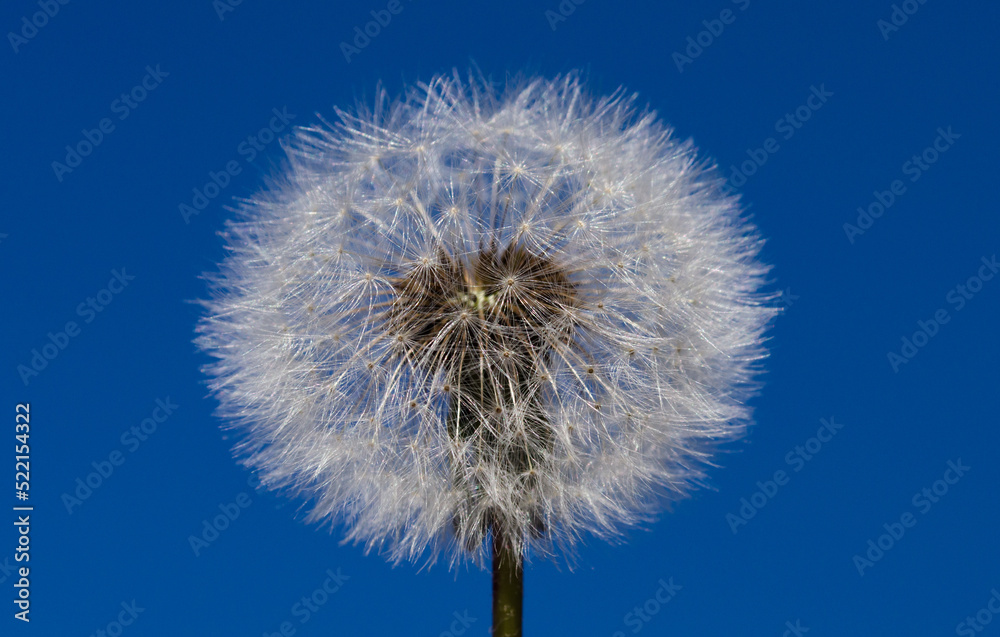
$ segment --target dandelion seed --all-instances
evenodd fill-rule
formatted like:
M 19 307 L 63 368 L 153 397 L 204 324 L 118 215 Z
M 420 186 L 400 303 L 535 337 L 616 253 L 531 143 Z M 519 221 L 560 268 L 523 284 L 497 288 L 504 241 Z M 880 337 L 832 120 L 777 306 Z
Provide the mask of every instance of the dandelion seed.
M 374 109 L 338 113 L 339 122 L 300 130 L 289 144 L 287 168 L 269 189 L 245 204 L 228 229 L 230 255 L 209 279 L 212 292 L 196 343 L 215 360 L 206 368 L 223 417 L 243 435 L 236 452 L 270 486 L 310 500 L 309 520 L 344 524 L 346 538 L 385 552 L 389 558 L 485 562 L 490 537 L 509 568 L 518 568 L 528 549 L 546 556 L 571 551 L 582 534 L 611 538 L 624 527 L 648 520 L 664 505 L 663 491 L 678 499 L 700 483 L 711 450 L 742 433 L 751 416 L 744 400 L 753 392 L 767 326 L 776 311 L 761 290 L 768 268 L 757 260 L 761 240 L 717 175 L 623 90 L 603 98 L 587 97 L 577 76 L 532 80 L 498 94 L 483 80 L 464 82 L 455 74 L 418 85 L 396 102 L 380 92 Z

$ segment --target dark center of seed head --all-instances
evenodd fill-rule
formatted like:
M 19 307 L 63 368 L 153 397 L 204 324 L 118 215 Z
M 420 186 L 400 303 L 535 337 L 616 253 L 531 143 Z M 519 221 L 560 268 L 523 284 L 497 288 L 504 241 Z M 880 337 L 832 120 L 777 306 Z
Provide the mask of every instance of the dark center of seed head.
M 488 245 L 466 262 L 440 249 L 434 259 L 421 261 L 393 282 L 395 293 L 388 324 L 406 346 L 401 354 L 427 372 L 443 372 L 448 404 L 448 434 L 458 441 L 471 443 L 477 461 L 499 466 L 528 491 L 535 485 L 535 476 L 552 445 L 552 434 L 541 403 L 542 382 L 554 348 L 567 346 L 573 333 L 564 310 L 578 305 L 577 295 L 564 270 L 548 259 L 517 245 L 501 250 Z M 543 531 L 542 522 L 534 511 L 528 511 L 536 534 Z M 456 476 L 468 474 L 459 467 L 453 467 Z M 468 497 L 475 498 L 478 488 L 474 484 Z

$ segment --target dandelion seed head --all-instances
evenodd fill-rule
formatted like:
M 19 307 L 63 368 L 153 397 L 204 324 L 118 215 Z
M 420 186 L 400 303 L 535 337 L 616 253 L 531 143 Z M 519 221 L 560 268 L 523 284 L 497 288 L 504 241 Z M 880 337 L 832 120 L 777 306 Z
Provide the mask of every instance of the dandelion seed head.
M 611 539 L 697 487 L 717 446 L 742 434 L 751 417 L 745 401 L 756 389 L 765 331 L 776 311 L 762 288 L 768 268 L 758 261 L 760 238 L 713 171 L 682 141 L 622 90 L 602 99 L 587 96 L 577 75 L 528 81 L 499 92 L 482 79 L 463 80 L 456 74 L 418 85 L 396 101 L 380 91 L 373 107 L 338 113 L 338 122 L 299 130 L 287 145 L 288 164 L 267 190 L 245 203 L 227 229 L 229 256 L 209 278 L 211 292 L 196 343 L 214 359 L 206 368 L 226 425 L 242 433 L 236 452 L 266 485 L 308 499 L 310 520 L 343 525 L 346 537 L 397 560 L 436 559 L 483 564 L 488 533 L 501 531 L 520 556 L 530 549 L 545 556 L 570 551 L 585 533 Z

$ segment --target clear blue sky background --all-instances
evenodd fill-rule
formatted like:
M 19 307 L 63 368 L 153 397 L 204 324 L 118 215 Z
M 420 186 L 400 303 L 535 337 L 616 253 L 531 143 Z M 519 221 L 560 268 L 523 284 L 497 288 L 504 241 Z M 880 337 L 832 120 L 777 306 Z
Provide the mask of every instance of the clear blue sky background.
M 891 0 L 812 3 L 761 0 L 622 3 L 588 0 L 557 22 L 558 2 L 401 2 L 402 11 L 348 62 L 341 48 L 386 2 L 244 2 L 220 17 L 210 0 L 179 3 L 94 3 L 71 1 L 22 42 L 8 35 L 0 49 L 3 168 L 0 249 L 4 306 L 0 350 L 0 462 L 8 490 L 0 492 L 0 633 L 86 636 L 109 626 L 132 601 L 142 610 L 123 635 L 265 635 L 288 623 L 296 635 L 393 635 L 488 634 L 489 574 L 391 565 L 303 522 L 297 503 L 252 489 L 214 419 L 192 340 L 203 273 L 224 255 L 218 236 L 233 198 L 252 194 L 282 155 L 277 141 L 252 154 L 243 144 L 283 108 L 301 125 L 372 94 L 379 79 L 391 90 L 473 60 L 496 79 L 522 69 L 549 75 L 582 67 L 597 94 L 627 85 L 725 169 L 762 157 L 739 190 L 768 241 L 764 253 L 788 307 L 773 329 L 765 392 L 754 402 L 758 424 L 712 474 L 712 485 L 618 547 L 592 541 L 582 548 L 574 571 L 537 561 L 526 572 L 526 634 L 571 635 L 791 635 L 796 622 L 816 636 L 980 634 L 961 622 L 985 608 L 1000 582 L 997 500 L 998 305 L 1000 278 L 980 266 L 1000 251 L 997 205 L 998 4 L 987 1 L 904 3 L 893 30 Z M 31 626 L 14 620 L 13 523 L 15 403 L 31 402 Z M 231 161 L 241 170 L 200 214 L 185 221 L 177 208 Z M 188 539 L 241 494 L 247 508 L 196 556 Z M 36 377 L 18 373 L 71 320 L 79 330 Z M 17 34 L 39 9 L 37 2 L 14 1 L 0 9 L 0 31 Z M 69 173 L 52 167 L 106 118 L 101 142 Z M 64 497 L 111 457 L 122 462 L 69 512 Z M 294 604 L 323 586 L 328 568 L 349 578 L 308 616 Z M 127 432 L 158 412 L 157 399 L 177 405 L 144 441 Z M 857 220 L 897 179 L 895 201 L 877 218 Z M 655 601 L 661 580 L 681 587 L 665 606 Z M 839 428 L 825 444 L 810 440 L 831 417 Z M 150 90 L 131 106 L 117 99 L 145 81 Z M 764 506 L 733 531 L 735 517 L 753 501 Z M 858 563 L 886 531 L 880 559 Z M 115 272 L 135 278 L 102 294 Z M 981 633 L 1000 635 L 1000 616 Z M 969 471 L 945 473 L 959 459 Z M 466 630 L 454 615 L 476 619 Z M 767 485 L 782 470 L 785 484 Z

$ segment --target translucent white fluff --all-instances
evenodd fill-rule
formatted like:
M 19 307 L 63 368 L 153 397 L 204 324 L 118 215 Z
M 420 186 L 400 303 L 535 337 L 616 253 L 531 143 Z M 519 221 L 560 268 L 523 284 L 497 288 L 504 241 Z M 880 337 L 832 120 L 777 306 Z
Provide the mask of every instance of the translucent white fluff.
M 498 93 L 483 80 L 462 81 L 457 75 L 436 77 L 393 102 L 381 90 L 373 109 L 337 113 L 339 122 L 300 130 L 287 145 L 288 165 L 267 190 L 246 203 L 225 234 L 231 254 L 209 278 L 212 292 L 196 343 L 216 360 L 206 367 L 223 416 L 242 435 L 236 451 L 268 486 L 308 499 L 311 520 L 344 524 L 346 536 L 393 558 L 484 562 L 487 533 L 502 533 L 522 556 L 528 547 L 543 554 L 571 548 L 585 532 L 609 538 L 696 486 L 717 444 L 741 435 L 751 416 L 743 401 L 752 393 L 759 361 L 766 355 L 762 335 L 776 311 L 760 291 L 768 268 L 757 261 L 761 240 L 715 173 L 684 143 L 622 91 L 598 100 L 586 95 L 577 76 L 530 80 Z

